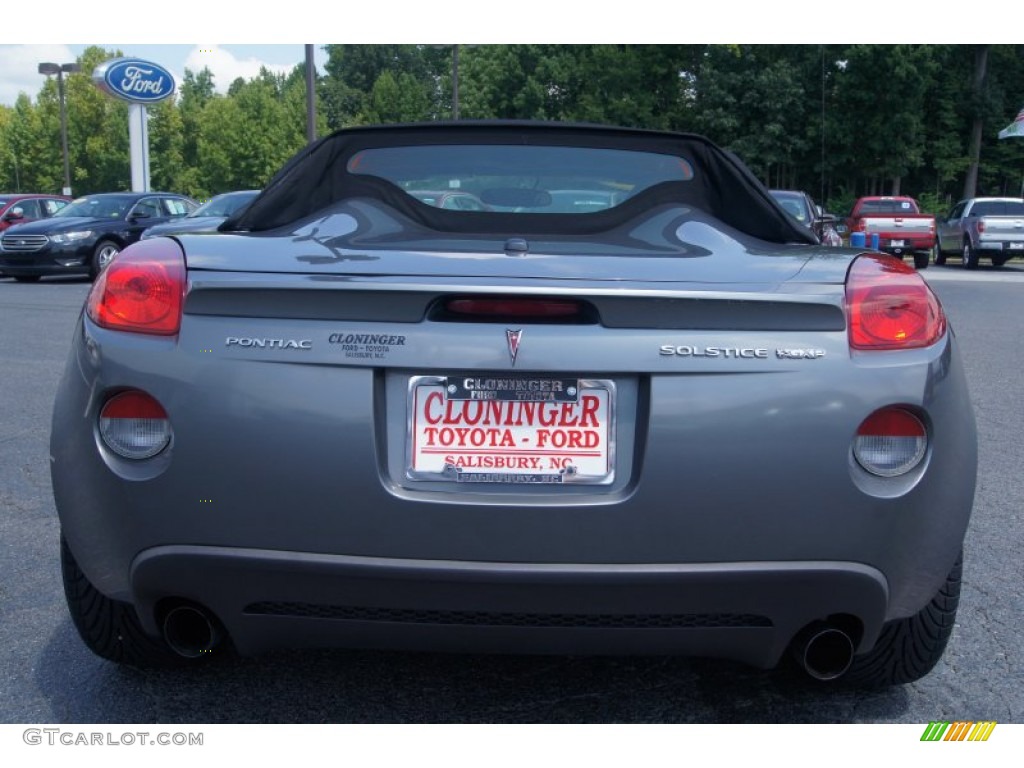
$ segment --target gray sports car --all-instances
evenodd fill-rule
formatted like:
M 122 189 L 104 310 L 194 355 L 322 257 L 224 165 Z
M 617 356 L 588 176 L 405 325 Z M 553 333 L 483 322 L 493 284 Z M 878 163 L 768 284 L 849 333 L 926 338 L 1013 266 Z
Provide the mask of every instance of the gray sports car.
M 55 404 L 51 449 L 67 605 L 85 644 L 103 658 L 138 665 L 202 660 L 230 648 L 247 655 L 274 648 L 323 646 L 567 654 L 660 653 L 726 657 L 768 669 L 792 654 L 814 678 L 877 686 L 913 681 L 930 671 L 945 650 L 958 604 L 963 542 L 974 498 L 976 431 L 956 342 L 936 297 L 914 270 L 885 255 L 824 246 L 785 213 L 738 159 L 699 136 L 590 126 L 468 122 L 349 129 L 325 137 L 294 157 L 245 211 L 222 224 L 220 237 L 152 238 L 125 249 L 92 286 Z M 489 210 L 447 210 L 417 199 L 422 190 L 457 189 L 476 196 Z M 574 211 L 552 204 L 568 189 L 612 201 Z

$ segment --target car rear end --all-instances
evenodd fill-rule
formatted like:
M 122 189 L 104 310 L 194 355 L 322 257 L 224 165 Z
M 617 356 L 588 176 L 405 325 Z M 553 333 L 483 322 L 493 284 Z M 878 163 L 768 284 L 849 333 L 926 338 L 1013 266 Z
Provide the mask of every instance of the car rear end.
M 977 223 L 977 249 L 987 255 L 1000 256 L 1007 258 L 1024 255 L 1024 202 L 1005 202 L 1001 207 L 1008 209 L 1005 215 L 982 216 Z
M 327 646 L 554 653 L 678 653 L 726 657 L 769 668 L 800 638 L 834 632 L 854 653 L 870 652 L 887 622 L 919 613 L 942 585 L 960 550 L 974 492 L 974 427 L 954 339 L 932 291 L 908 268 L 881 255 L 759 240 L 685 205 L 646 208 L 599 235 L 537 233 L 529 239 L 417 228 L 383 202 L 355 199 L 284 231 L 147 240 L 123 252 L 94 286 L 54 409 L 54 489 L 65 537 L 84 576 L 106 597 L 133 606 L 145 631 L 190 656 L 225 636 L 244 654 L 280 647 Z M 212 629 L 192 633 L 182 611 Z M 832 677 L 831 660 L 812 672 Z
M 935 222 L 933 217 L 925 215 L 915 216 L 873 216 L 865 216 L 860 220 L 861 224 L 857 229 L 864 232 L 869 243 L 873 235 L 879 235 L 879 250 L 899 256 L 907 252 L 920 252 L 929 251 L 935 243 Z

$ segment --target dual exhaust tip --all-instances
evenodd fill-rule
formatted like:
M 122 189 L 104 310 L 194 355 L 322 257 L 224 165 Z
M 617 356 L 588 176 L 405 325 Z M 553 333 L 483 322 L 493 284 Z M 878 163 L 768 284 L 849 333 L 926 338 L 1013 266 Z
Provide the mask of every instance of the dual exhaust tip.
M 793 652 L 800 667 L 815 680 L 830 681 L 843 677 L 852 664 L 855 648 L 853 639 L 849 633 L 831 624 L 820 622 L 809 626 L 798 635 L 793 644 Z M 162 626 L 164 640 L 173 652 L 184 658 L 195 659 L 212 653 L 224 640 L 224 632 L 218 620 L 205 607 L 189 604 L 182 604 L 173 608 L 165 615 Z

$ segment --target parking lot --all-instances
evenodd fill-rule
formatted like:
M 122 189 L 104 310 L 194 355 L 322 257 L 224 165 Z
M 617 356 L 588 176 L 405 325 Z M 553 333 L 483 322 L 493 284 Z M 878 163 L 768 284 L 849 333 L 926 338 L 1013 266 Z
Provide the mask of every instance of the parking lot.
M 1024 265 L 1017 260 L 1001 270 L 964 271 L 956 262 L 924 272 L 939 295 L 959 339 L 979 429 L 979 475 L 974 514 L 966 543 L 964 589 L 957 626 L 945 656 L 935 671 L 916 684 L 873 693 L 817 684 L 786 668 L 767 673 L 724 662 L 671 658 L 500 657 L 330 651 L 274 654 L 257 658 L 233 659 L 187 671 L 135 671 L 94 658 L 77 637 L 64 605 L 58 560 L 58 524 L 49 485 L 48 446 L 50 411 L 78 313 L 89 288 L 88 281 L 73 279 L 24 284 L 0 278 L 0 524 L 0 670 L 6 694 L 0 701 L 0 723 L 432 722 L 805 722 L 926 723 L 933 720 L 1024 721 L 1024 692 L 1019 683 L 1024 665 L 1021 543 L 1024 539 L 1024 485 L 1018 459 L 1024 455 L 1024 409 L 1020 408 L 1024 333 Z

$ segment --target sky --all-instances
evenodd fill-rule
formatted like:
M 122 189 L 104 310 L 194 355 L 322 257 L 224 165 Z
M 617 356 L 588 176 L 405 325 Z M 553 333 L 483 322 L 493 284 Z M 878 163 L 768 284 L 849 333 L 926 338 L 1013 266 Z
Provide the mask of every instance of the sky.
M 248 79 L 257 76 L 262 66 L 276 73 L 287 73 L 305 60 L 304 44 L 269 44 L 265 45 L 243 44 L 143 44 L 127 42 L 109 43 L 98 41 L 89 45 L 96 45 L 110 51 L 120 51 L 125 55 L 152 61 L 168 69 L 180 85 L 186 69 L 197 72 L 208 66 L 213 74 L 215 89 L 223 94 L 237 77 Z M 37 73 L 38 62 L 73 63 L 88 46 L 84 44 L 38 44 L 8 45 L 0 44 L 0 104 L 13 105 L 20 91 L 36 98 L 46 76 Z M 327 57 L 322 45 L 314 45 L 314 58 L 318 71 L 323 75 Z
M 140 58 L 160 64 L 173 74 L 177 83 L 181 84 L 186 68 L 196 72 L 208 67 L 213 74 L 215 89 L 224 94 L 237 77 L 248 79 L 257 76 L 262 66 L 276 73 L 287 73 L 305 60 L 304 44 L 272 44 L 268 45 L 234 44 L 215 45 L 211 44 L 182 45 L 92 42 L 110 52 L 119 50 L 126 56 Z M 84 44 L 58 45 L 48 44 L 0 45 L 0 104 L 13 105 L 19 93 L 24 92 L 34 99 L 47 76 L 38 74 L 37 66 L 39 62 L 72 63 L 88 46 Z M 322 44 L 314 47 L 314 60 L 321 74 L 327 58 Z

